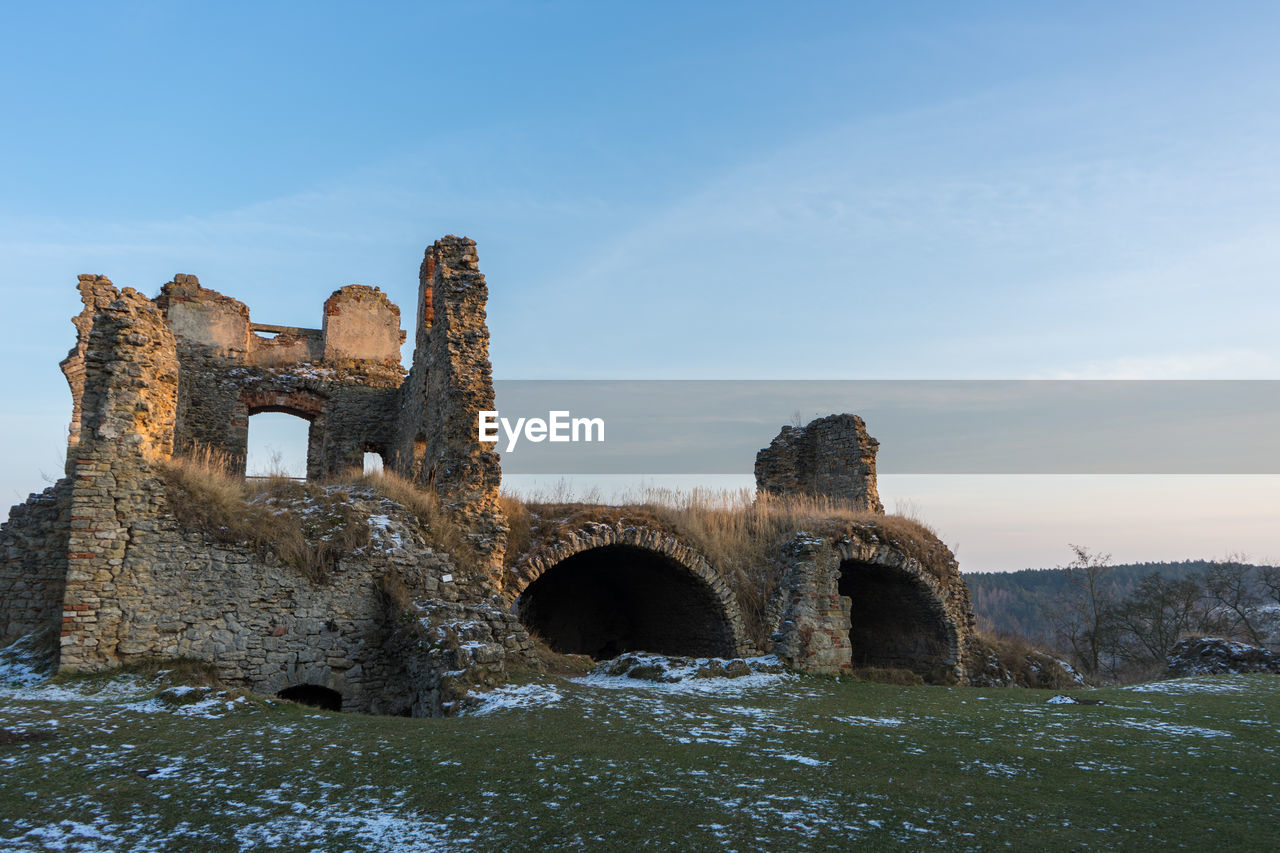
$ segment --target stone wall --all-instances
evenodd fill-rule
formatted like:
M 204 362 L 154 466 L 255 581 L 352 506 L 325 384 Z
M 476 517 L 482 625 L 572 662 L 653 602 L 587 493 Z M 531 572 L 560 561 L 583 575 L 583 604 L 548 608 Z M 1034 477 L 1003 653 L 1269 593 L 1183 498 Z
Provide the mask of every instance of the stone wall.
M 104 307 L 98 307 L 87 328 L 77 326 L 82 339 L 75 352 L 84 352 L 79 442 L 71 449 L 73 457 L 61 652 L 62 667 L 96 670 L 115 661 L 115 641 L 122 617 L 119 598 L 130 590 L 128 577 L 122 577 L 129 548 L 136 538 L 149 532 L 163 506 L 163 487 L 151 472 L 148 460 L 172 454 L 177 395 L 178 368 L 174 336 L 154 303 L 129 288 L 116 292 L 105 279 L 97 279 L 92 288 L 81 287 L 86 306 L 100 306 L 100 297 L 115 294 Z
M 408 702 L 395 712 L 417 717 L 453 716 L 463 710 L 473 700 L 469 691 L 497 686 L 506 680 L 509 669 L 514 666 L 529 670 L 542 668 L 533 653 L 533 644 L 525 628 L 511 612 L 487 605 L 430 601 L 411 603 L 397 620 L 397 629 L 388 644 L 389 654 L 401 665 L 405 678 L 403 691 L 392 691 L 399 701 Z
M 833 674 L 850 670 L 850 602 L 838 594 L 838 561 L 831 560 L 830 549 L 824 539 L 801 533 L 794 538 L 781 557 L 784 568 L 777 604 L 776 627 L 772 651 L 791 668 L 821 674 Z
M 164 311 L 171 329 L 178 339 L 197 345 L 232 361 L 244 360 L 250 349 L 250 311 L 244 303 L 201 286 L 196 275 L 176 274 L 173 280 L 165 285 L 155 303 Z
M 324 336 L 322 330 L 255 323 L 251 323 L 249 344 L 248 361 L 250 365 L 262 367 L 278 367 L 284 365 L 320 362 L 324 357 Z
M 758 452 L 755 467 L 756 484 L 759 492 L 783 496 L 804 494 L 827 497 L 849 502 L 857 508 L 879 513 L 884 511 L 877 490 L 875 459 L 879 442 L 869 436 L 862 418 L 851 414 L 837 414 L 814 420 L 804 427 L 784 426 L 768 447 Z
M 72 468 L 72 450 L 80 441 L 86 357 L 94 317 L 118 297 L 118 293 L 110 281 L 105 276 L 85 274 L 79 276 L 77 287 L 80 293 L 83 305 L 82 312 L 71 320 L 77 334 L 76 344 L 60 365 L 70 387 L 73 405 L 68 440 L 69 449 L 65 471 L 70 476 Z
M 31 495 L 26 502 L 12 507 L 7 522 L 0 526 L 0 646 L 6 646 L 24 635 L 60 631 L 67 569 L 68 540 L 70 517 L 71 479 L 64 479 L 40 493 Z
M 377 288 L 351 284 L 334 292 L 324 303 L 324 322 L 322 332 L 324 361 L 333 362 L 353 360 L 384 362 L 400 365 L 400 345 L 405 341 L 405 335 L 400 326 L 400 310 Z
M 384 648 L 396 626 L 390 622 L 382 590 L 390 575 L 414 596 L 445 599 L 453 594 L 446 579 L 454 569 L 446 556 L 431 551 L 417 522 L 397 505 L 368 493 L 350 495 L 350 507 L 371 522 L 371 543 L 342 559 L 320 579 L 308 577 L 302 570 L 247 547 L 215 543 L 198 533 L 183 531 L 171 518 L 163 517 L 133 544 L 118 577 L 120 620 L 96 634 L 100 646 L 114 649 L 114 664 L 149 658 L 187 657 L 211 662 L 226 681 L 269 695 L 300 685 L 315 685 L 339 692 L 344 710 L 386 714 L 402 712 L 410 702 L 403 666 Z

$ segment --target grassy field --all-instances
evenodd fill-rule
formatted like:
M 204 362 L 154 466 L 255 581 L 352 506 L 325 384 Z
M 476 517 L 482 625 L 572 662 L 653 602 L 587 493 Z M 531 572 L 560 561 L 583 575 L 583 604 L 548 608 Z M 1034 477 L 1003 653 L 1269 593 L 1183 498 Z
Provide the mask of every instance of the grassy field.
M 590 849 L 758 850 L 907 848 L 1054 850 L 1111 849 L 1267 850 L 1280 841 L 1280 676 L 1218 676 L 1078 694 L 1103 705 L 1054 704 L 1048 691 L 893 686 L 787 675 L 655 686 L 613 679 L 537 682 L 502 690 L 472 716 L 441 721 L 326 713 L 286 703 L 169 690 L 133 676 L 0 689 L 0 845 L 4 850 L 463 850 Z

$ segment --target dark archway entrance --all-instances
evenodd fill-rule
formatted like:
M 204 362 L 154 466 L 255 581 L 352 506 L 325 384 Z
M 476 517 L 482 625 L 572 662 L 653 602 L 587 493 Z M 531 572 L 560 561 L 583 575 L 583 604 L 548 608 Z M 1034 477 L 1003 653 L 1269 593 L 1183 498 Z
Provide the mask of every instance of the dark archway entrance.
M 735 654 L 735 640 L 728 613 L 708 583 L 680 563 L 664 554 L 629 545 L 605 545 L 581 551 L 560 561 L 534 580 L 517 600 L 517 612 L 525 626 L 542 637 L 556 652 L 588 655 L 600 661 L 628 651 L 646 651 L 673 655 L 729 657 Z
M 332 711 L 341 711 L 342 697 L 338 691 L 317 685 L 309 684 L 302 684 L 279 691 L 277 695 L 280 698 L 306 705 Z
M 868 666 L 905 669 L 917 673 L 929 681 L 943 679 L 953 657 L 951 634 L 941 606 L 922 582 L 901 569 L 857 560 L 845 560 L 840 565 L 838 592 L 851 600 L 851 662 L 854 667 Z

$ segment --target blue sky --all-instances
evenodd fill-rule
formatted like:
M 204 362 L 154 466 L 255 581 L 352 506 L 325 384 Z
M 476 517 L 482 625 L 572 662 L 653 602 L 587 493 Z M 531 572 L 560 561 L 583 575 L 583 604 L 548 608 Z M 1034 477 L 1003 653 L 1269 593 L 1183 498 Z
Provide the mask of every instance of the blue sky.
M 1275 4 L 757 3 L 179 4 L 175 2 L 6 7 L 0 34 L 0 148 L 6 167 L 0 180 L 0 355 L 7 369 L 0 490 L 15 501 L 58 469 L 70 398 L 56 364 L 72 343 L 76 273 L 99 272 L 152 294 L 177 271 L 249 303 L 256 321 L 316 326 L 327 293 L 349 282 L 380 285 L 402 306 L 412 305 L 422 247 L 446 232 L 475 237 L 489 286 L 494 373 L 503 378 L 1275 378 L 1280 375 L 1280 166 L 1280 59 L 1274 47 L 1280 10 Z M 1231 549 L 1280 560 L 1271 529 L 1280 510 L 1280 485 L 1272 478 L 1184 479 L 1137 487 L 1108 481 L 1034 484 L 885 483 L 963 547 L 965 569 L 1061 563 L 1070 540 L 1130 559 L 1219 556 Z

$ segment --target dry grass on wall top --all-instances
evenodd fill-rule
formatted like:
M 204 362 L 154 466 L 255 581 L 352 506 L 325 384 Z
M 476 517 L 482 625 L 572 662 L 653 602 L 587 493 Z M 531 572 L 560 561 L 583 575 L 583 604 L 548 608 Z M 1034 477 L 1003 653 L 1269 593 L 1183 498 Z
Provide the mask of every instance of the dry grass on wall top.
M 501 504 L 510 526 L 507 553 L 507 565 L 514 565 L 532 551 L 588 523 L 649 527 L 663 530 L 701 553 L 732 589 L 739 605 L 750 640 L 759 647 L 766 647 L 771 631 L 769 608 L 781 583 L 781 552 L 799 531 L 836 539 L 852 533 L 865 541 L 871 536 L 916 557 L 926 569 L 941 578 L 955 571 L 950 554 L 931 529 L 914 518 L 873 514 L 830 498 L 799 496 L 779 497 L 740 491 L 648 489 L 624 496 L 618 504 L 578 503 L 562 492 L 549 496 L 533 495 L 525 499 L 504 493 Z
M 482 568 L 480 556 L 463 527 L 458 524 L 442 504 L 434 490 L 424 488 L 389 470 L 384 469 L 376 472 L 358 473 L 347 482 L 358 488 L 366 488 L 406 508 L 418 521 L 433 550 L 448 554 L 459 569 L 477 571 Z
M 278 476 L 248 483 L 241 477 L 228 473 L 227 459 L 205 451 L 191 456 L 159 460 L 154 464 L 165 488 L 170 510 L 183 527 L 206 534 L 219 543 L 250 545 L 263 554 L 273 554 L 283 563 L 298 569 L 315 582 L 322 582 L 337 560 L 370 542 L 369 522 L 349 505 L 347 494 Z
M 284 563 L 301 569 L 314 580 L 322 580 L 336 561 L 371 541 L 368 519 L 349 505 L 353 493 L 368 491 L 399 504 L 417 520 L 432 549 L 449 555 L 458 567 L 464 569 L 478 563 L 477 554 L 462 529 L 442 506 L 434 492 L 420 487 L 389 471 L 367 473 L 353 472 L 350 477 L 321 484 L 300 482 L 281 475 L 251 481 L 230 472 L 233 467 L 228 457 L 204 449 L 192 454 L 153 462 L 165 484 L 170 509 L 183 527 L 207 534 L 216 541 L 231 544 L 249 544 L 264 553 L 273 553 Z

